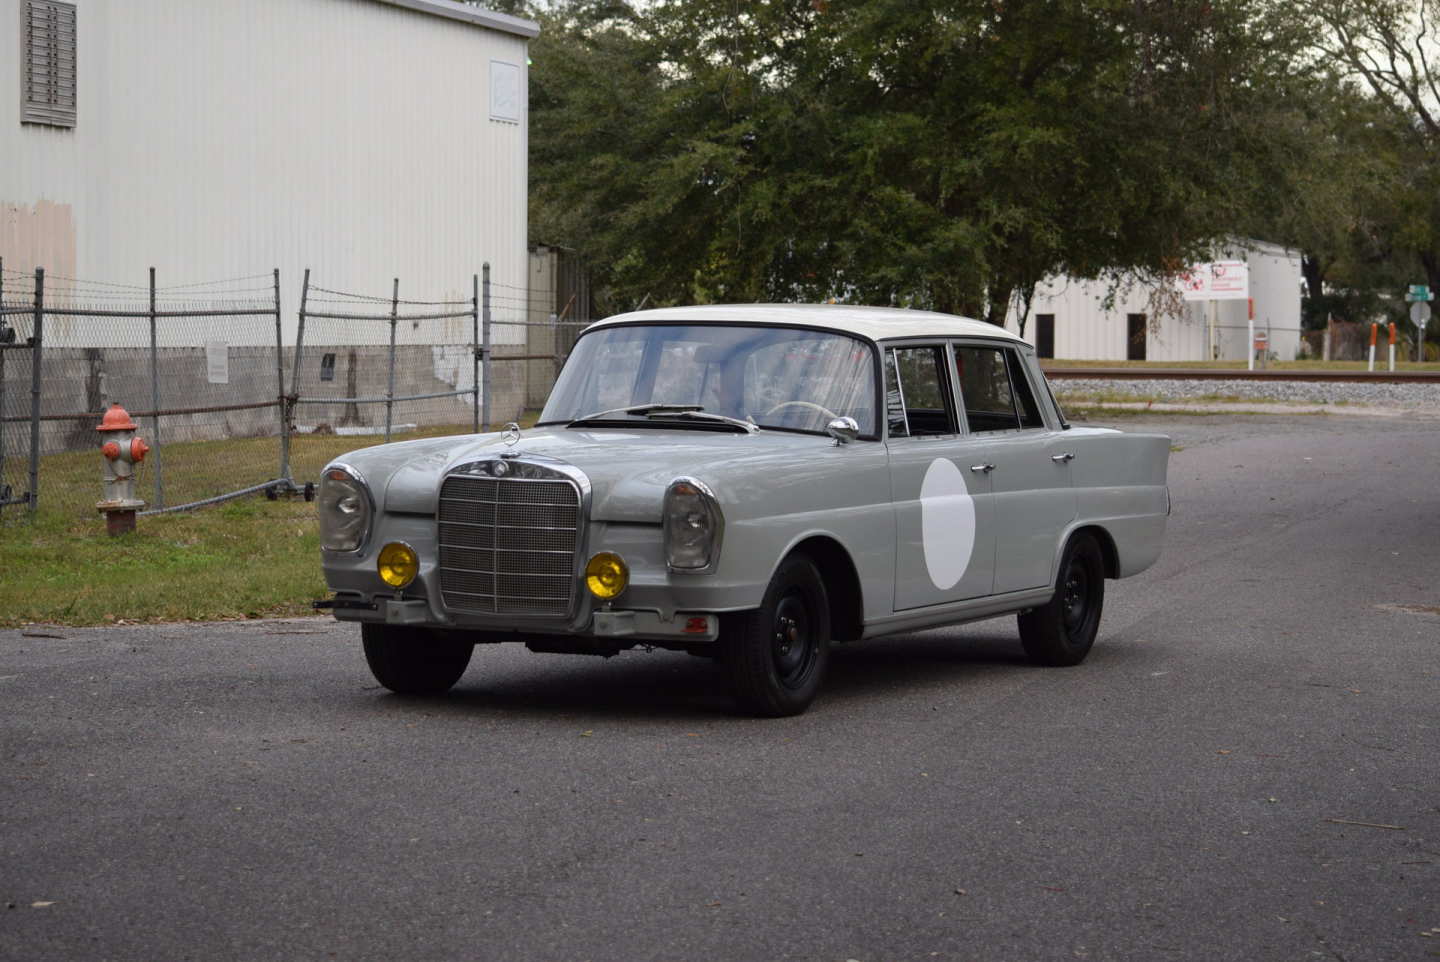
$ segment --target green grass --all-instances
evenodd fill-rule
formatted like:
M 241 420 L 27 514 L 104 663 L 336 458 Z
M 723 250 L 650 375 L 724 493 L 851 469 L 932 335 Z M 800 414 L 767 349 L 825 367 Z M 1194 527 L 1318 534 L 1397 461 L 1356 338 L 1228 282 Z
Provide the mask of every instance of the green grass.
M 138 519 L 136 532 L 112 538 L 106 535 L 100 515 L 82 520 L 45 512 L 31 524 L 10 516 L 0 528 L 0 552 L 6 560 L 6 574 L 0 585 L 0 627 L 32 622 L 89 625 L 126 621 L 224 620 L 309 613 L 309 601 L 323 596 L 325 588 L 320 571 L 317 524 L 313 505 L 299 500 L 270 502 L 258 495 L 200 511 Z
M 0 511 L 0 556 L 6 565 L 0 583 L 0 628 L 35 623 L 94 625 L 121 622 L 208 621 L 309 614 L 311 601 L 325 596 L 314 505 L 301 499 L 270 501 L 259 493 L 198 510 L 138 518 L 136 532 L 111 538 L 95 505 L 101 496 L 99 450 L 46 456 L 40 466 L 40 508 L 33 521 L 21 505 Z M 168 444 L 164 448 L 164 476 L 168 504 L 212 496 L 272 479 L 278 468 L 278 440 L 266 438 Z M 293 474 L 298 483 L 315 476 L 330 458 L 383 440 L 369 437 L 306 436 L 294 439 Z M 470 432 L 469 426 L 441 426 L 407 434 L 400 439 Z M 14 483 L 27 469 L 15 459 L 7 460 L 5 476 Z M 151 478 L 141 471 L 138 496 L 151 499 Z

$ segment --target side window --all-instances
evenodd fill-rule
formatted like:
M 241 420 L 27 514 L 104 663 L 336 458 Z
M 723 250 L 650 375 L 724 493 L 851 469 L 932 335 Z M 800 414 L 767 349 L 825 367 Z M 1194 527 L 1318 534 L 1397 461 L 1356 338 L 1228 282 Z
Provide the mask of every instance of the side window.
M 1044 428 L 1044 421 L 1024 370 L 1023 361 L 1018 352 L 1012 349 L 1005 349 L 1005 355 L 1021 428 Z
M 950 394 L 945 374 L 945 355 L 943 347 L 928 346 L 911 348 L 891 348 L 886 355 L 886 387 L 887 415 L 891 437 L 945 436 L 956 433 Z
M 965 410 L 968 429 L 972 432 L 1043 428 L 1045 423 L 1018 352 L 1009 348 L 967 347 L 957 346 L 955 350 L 957 374 Z
M 969 431 L 973 433 L 1017 429 L 1019 424 L 1004 355 L 1003 349 L 956 346 L 955 353 L 958 379 Z
M 1024 372 L 1022 359 L 1013 349 L 957 346 L 955 350 L 957 372 L 968 428 L 971 433 L 1044 427 L 1044 420 Z

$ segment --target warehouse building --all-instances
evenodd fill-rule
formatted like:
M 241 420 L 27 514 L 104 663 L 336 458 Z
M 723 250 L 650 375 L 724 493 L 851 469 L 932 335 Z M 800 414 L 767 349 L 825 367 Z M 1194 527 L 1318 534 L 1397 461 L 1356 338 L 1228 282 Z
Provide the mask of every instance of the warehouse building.
M 1160 291 L 1142 282 L 1118 285 L 1063 277 L 1048 278 L 1037 287 L 1024 330 L 1025 339 L 1036 346 L 1040 358 L 1105 360 L 1196 361 L 1208 359 L 1244 360 L 1252 347 L 1251 328 L 1267 337 L 1267 354 L 1283 360 L 1293 360 L 1301 348 L 1301 279 L 1300 252 L 1262 241 L 1244 240 L 1227 244 L 1212 263 L 1191 268 L 1192 284 L 1181 283 L 1180 289 Z M 1019 332 L 1018 312 L 1012 307 L 1006 327 Z
M 446 0 L 249 0 L 233 3 L 156 0 L 0 0 L 0 62 L 20 65 L 0 72 L 0 253 L 12 273 L 42 267 L 58 279 L 143 285 L 152 265 L 165 285 L 265 274 L 279 267 L 290 327 L 304 268 L 324 287 L 387 296 L 398 276 L 404 296 L 462 300 L 472 297 L 472 278 L 488 260 L 496 283 L 524 290 L 527 274 L 527 43 L 539 30 L 533 22 Z

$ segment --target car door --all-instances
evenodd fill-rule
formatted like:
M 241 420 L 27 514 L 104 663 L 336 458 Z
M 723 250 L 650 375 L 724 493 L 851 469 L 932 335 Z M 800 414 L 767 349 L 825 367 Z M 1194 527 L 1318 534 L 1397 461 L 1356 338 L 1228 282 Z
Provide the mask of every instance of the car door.
M 1006 345 L 958 342 L 954 348 L 960 392 L 967 423 L 975 438 L 989 441 L 991 507 L 996 525 L 993 593 L 1000 594 L 1050 585 L 1059 540 L 1076 515 L 1077 506 L 1069 463 L 1075 454 L 1062 431 L 1055 430 L 1044 419 L 1017 348 Z
M 984 443 L 964 436 L 959 427 L 952 380 L 953 363 L 947 343 L 888 346 L 885 355 L 887 434 L 892 499 L 896 524 L 895 609 L 902 610 L 966 600 L 991 593 L 996 531 L 990 511 L 990 483 Z

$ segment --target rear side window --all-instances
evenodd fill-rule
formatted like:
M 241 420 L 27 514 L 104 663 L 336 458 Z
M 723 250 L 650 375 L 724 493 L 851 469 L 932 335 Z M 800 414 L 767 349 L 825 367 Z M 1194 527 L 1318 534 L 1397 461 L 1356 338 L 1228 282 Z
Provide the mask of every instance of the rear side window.
M 945 349 L 939 345 L 910 348 L 893 348 L 886 352 L 886 397 L 890 437 L 942 436 L 956 433 L 950 390 L 945 374 L 946 366 Z
M 1021 428 L 1044 428 L 1044 421 L 1024 370 L 1022 360 L 1018 352 L 1011 350 L 1004 350 L 1006 362 Z
M 1044 421 L 1024 373 L 1019 356 L 1012 350 L 1002 348 L 957 346 L 955 350 L 957 377 L 963 402 L 968 430 L 972 433 L 1044 427 Z

